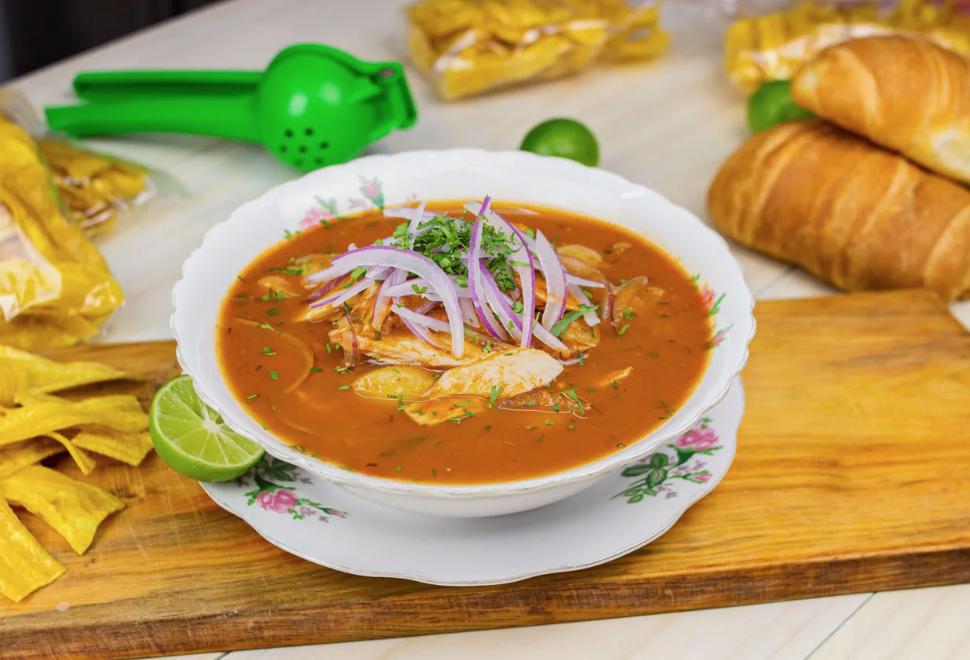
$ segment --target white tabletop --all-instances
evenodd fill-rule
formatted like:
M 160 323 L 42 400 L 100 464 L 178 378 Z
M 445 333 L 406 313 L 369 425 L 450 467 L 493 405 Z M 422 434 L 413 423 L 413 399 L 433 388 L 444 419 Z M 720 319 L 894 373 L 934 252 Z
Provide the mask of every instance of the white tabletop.
M 732 608 L 537 627 L 259 651 L 194 655 L 195 660 L 291 660 L 317 658 L 332 660 L 491 660 L 500 657 L 567 660 L 671 659 L 680 660 L 793 660 L 970 658 L 970 585 L 877 594 L 863 594 Z M 408 70 L 420 117 L 418 125 L 377 145 L 377 151 L 462 147 L 515 149 L 529 127 L 549 117 L 570 115 L 588 124 L 600 139 L 603 167 L 653 188 L 703 218 L 706 189 L 721 161 L 746 138 L 742 96 L 725 81 L 720 58 L 721 25 L 675 6 L 664 15 L 675 36 L 673 49 L 657 64 L 594 70 L 580 77 L 454 104 L 441 104 L 416 72 Z M 78 71 L 119 68 L 263 68 L 277 51 L 296 42 L 326 42 L 365 59 L 405 59 L 402 0 L 231 0 L 57 64 L 11 83 L 39 106 L 71 100 L 70 81 Z M 145 163 L 176 179 L 185 194 L 120 222 L 116 231 L 99 245 L 127 295 L 127 305 L 113 317 L 103 341 L 169 339 L 170 294 L 184 260 L 210 227 L 226 218 L 235 207 L 296 174 L 257 147 L 198 138 L 168 137 L 91 141 L 98 148 Z M 738 247 L 750 286 L 760 299 L 831 294 L 830 288 L 804 273 Z M 970 302 L 952 306 L 956 316 L 970 328 Z

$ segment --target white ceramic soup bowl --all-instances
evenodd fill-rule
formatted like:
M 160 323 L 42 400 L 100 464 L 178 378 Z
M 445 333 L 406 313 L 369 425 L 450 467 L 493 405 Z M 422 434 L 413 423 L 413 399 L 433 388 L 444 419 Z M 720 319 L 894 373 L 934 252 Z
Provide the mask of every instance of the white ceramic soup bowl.
M 490 152 L 475 150 L 413 152 L 363 158 L 344 165 L 328 167 L 278 187 L 236 210 L 227 220 L 211 229 L 183 266 L 183 277 L 174 290 L 173 332 L 178 343 L 178 361 L 193 379 L 198 393 L 234 430 L 260 444 L 268 453 L 330 481 L 369 501 L 407 511 L 458 517 L 477 517 L 512 513 L 543 506 L 579 492 L 626 465 L 650 454 L 661 444 L 689 431 L 708 410 L 722 399 L 747 360 L 748 345 L 754 333 L 753 298 L 725 241 L 696 217 L 652 191 L 613 174 L 563 159 L 536 156 L 525 152 Z M 486 194 L 501 202 L 521 202 L 580 213 L 622 226 L 647 238 L 678 260 L 696 278 L 712 309 L 714 329 L 709 366 L 688 402 L 657 430 L 615 454 L 592 463 L 541 478 L 479 486 L 434 486 L 395 481 L 351 472 L 310 457 L 288 446 L 250 417 L 230 392 L 217 359 L 216 330 L 220 307 L 236 277 L 251 261 L 292 233 L 329 217 L 420 200 L 481 200 Z

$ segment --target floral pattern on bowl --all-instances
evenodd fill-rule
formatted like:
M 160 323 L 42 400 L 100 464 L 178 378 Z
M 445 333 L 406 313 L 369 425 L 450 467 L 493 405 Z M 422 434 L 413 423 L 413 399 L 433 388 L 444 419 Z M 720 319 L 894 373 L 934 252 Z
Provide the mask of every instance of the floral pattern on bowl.
M 727 396 L 698 426 L 663 447 L 658 453 L 623 468 L 595 486 L 560 502 L 515 515 L 473 519 L 454 519 L 396 511 L 358 499 L 343 490 L 296 467 L 267 458 L 239 482 L 201 484 L 221 507 L 243 519 L 265 538 L 286 551 L 318 564 L 357 575 L 405 578 L 435 584 L 462 586 L 506 583 L 538 575 L 590 567 L 630 553 L 662 535 L 693 505 L 711 492 L 728 471 L 736 450 L 736 435 L 744 410 L 743 387 L 738 379 Z M 327 503 L 324 520 L 337 517 L 339 523 L 325 527 L 303 524 L 312 517 L 303 514 L 296 499 Z M 667 477 L 650 487 L 654 492 L 629 493 L 657 470 L 666 459 Z M 277 505 L 275 496 L 289 486 L 294 492 Z M 259 498 L 273 496 L 263 507 Z M 263 490 L 250 490 L 254 484 Z

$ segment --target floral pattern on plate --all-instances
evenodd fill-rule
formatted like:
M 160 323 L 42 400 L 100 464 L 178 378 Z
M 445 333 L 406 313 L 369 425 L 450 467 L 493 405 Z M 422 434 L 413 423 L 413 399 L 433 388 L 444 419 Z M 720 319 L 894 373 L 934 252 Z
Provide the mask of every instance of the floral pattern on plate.
M 238 516 L 269 541 L 291 553 L 321 565 L 359 575 L 403 578 L 434 584 L 464 586 L 507 583 L 549 573 L 581 569 L 611 560 L 638 549 L 666 532 L 689 507 L 711 492 L 728 470 L 736 450 L 736 434 L 745 407 L 741 381 L 736 379 L 728 395 L 692 430 L 664 446 L 659 453 L 621 469 L 577 495 L 541 508 L 506 516 L 458 519 L 403 512 L 375 505 L 287 463 L 267 458 L 238 482 L 201 484 L 219 505 Z M 324 526 L 303 524 L 305 520 L 323 515 L 338 519 L 339 524 Z M 666 478 L 659 480 L 658 470 L 667 470 Z M 313 517 L 303 512 L 302 506 L 317 514 Z
M 314 479 L 303 474 L 299 468 L 268 455 L 264 455 L 256 466 L 245 476 L 235 481 L 240 488 L 255 485 L 255 489 L 246 492 L 247 506 L 257 505 L 265 510 L 290 514 L 293 520 L 316 519 L 322 522 L 329 522 L 330 517 L 347 518 L 347 513 L 325 506 L 308 498 L 298 496 L 296 486 L 282 485 L 275 482 L 312 484 Z
M 707 467 L 707 461 L 696 459 L 697 455 L 711 456 L 718 450 L 722 449 L 717 432 L 712 426 L 713 419 L 705 416 L 696 427 L 673 442 L 666 445 L 652 455 L 622 470 L 621 476 L 628 478 L 641 477 L 623 491 L 614 495 L 613 499 L 625 497 L 629 505 L 643 501 L 645 497 L 656 497 L 662 494 L 668 499 L 679 496 L 679 489 L 675 484 L 676 480 L 696 484 L 704 484 L 710 481 L 714 476 Z

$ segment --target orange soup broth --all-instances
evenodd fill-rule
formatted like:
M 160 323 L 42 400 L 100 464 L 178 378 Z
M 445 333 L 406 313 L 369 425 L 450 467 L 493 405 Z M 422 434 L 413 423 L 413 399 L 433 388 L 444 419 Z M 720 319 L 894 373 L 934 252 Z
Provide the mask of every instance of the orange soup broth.
M 307 305 L 306 295 L 278 300 L 262 300 L 268 291 L 258 281 L 287 267 L 290 260 L 316 253 L 342 253 L 353 243 L 362 247 L 390 234 L 402 221 L 371 212 L 316 227 L 277 244 L 250 264 L 232 287 L 221 309 L 218 348 L 220 363 L 230 389 L 250 415 L 275 436 L 311 456 L 352 471 L 396 480 L 445 485 L 469 485 L 523 480 L 565 471 L 610 455 L 650 434 L 687 401 L 708 364 L 711 329 L 706 302 L 692 279 L 675 260 L 638 235 L 603 221 L 536 207 L 535 215 L 499 205 L 495 206 L 509 221 L 540 230 L 557 245 L 580 244 L 602 252 L 620 241 L 633 245 L 601 270 L 614 285 L 644 274 L 665 293 L 655 309 L 630 319 L 621 336 L 608 320 L 596 327 L 604 330 L 599 344 L 584 357 L 582 365 L 568 366 L 553 384 L 559 389 L 571 388 L 593 406 L 584 420 L 573 415 L 492 409 L 461 421 L 421 427 L 398 408 L 400 402 L 361 397 L 348 385 L 372 368 L 364 356 L 351 373 L 335 371 L 345 366 L 343 352 L 328 343 L 332 323 L 292 322 L 292 318 Z M 288 333 L 314 348 L 314 369 L 297 387 L 290 389 L 302 367 L 284 339 Z M 460 204 L 439 203 L 428 208 L 458 216 Z M 632 366 L 629 377 L 612 383 L 610 375 Z M 299 275 L 280 275 L 302 281 Z

